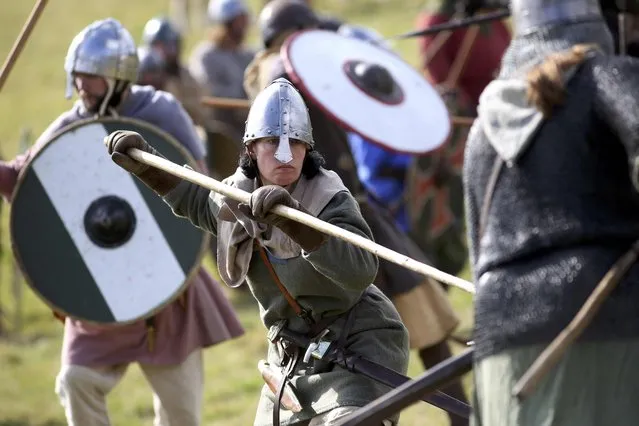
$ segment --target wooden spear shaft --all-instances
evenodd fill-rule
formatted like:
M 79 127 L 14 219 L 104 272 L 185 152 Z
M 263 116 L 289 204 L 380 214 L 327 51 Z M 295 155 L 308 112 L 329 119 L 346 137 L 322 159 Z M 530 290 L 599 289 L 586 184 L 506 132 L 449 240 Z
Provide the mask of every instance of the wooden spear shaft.
M 639 255 L 639 241 L 637 241 L 611 268 L 593 290 L 575 316 L 571 321 L 538 357 L 515 385 L 512 392 L 520 401 L 530 396 L 540 383 L 558 363 L 570 347 L 582 334 L 591 323 L 600 308 L 625 275 L 635 264 Z
M 223 108 L 228 109 L 250 109 L 251 105 L 250 101 L 246 99 L 232 98 L 205 96 L 200 99 L 201 103 L 206 106 L 211 107 Z
M 30 35 L 48 0 L 38 0 L 34 6 L 31 13 L 26 22 L 20 34 L 14 44 L 0 71 L 0 91 L 1 91 L 7 78 L 25 45 L 27 40 Z
M 451 122 L 453 125 L 466 126 L 471 127 L 475 120 L 475 118 L 473 117 L 455 116 L 451 116 Z
M 370 240 L 295 209 L 279 205 L 271 211 L 279 215 L 306 225 L 319 231 L 346 241 L 370 252 L 382 258 L 416 272 L 432 278 L 440 282 L 460 288 L 471 293 L 475 292 L 473 284 L 455 276 L 451 275 L 380 245 Z M 187 168 L 178 165 L 164 158 L 133 148 L 126 153 L 132 158 L 140 162 L 159 169 L 210 190 L 228 197 L 242 203 L 248 204 L 250 199 L 250 193 L 223 183 Z

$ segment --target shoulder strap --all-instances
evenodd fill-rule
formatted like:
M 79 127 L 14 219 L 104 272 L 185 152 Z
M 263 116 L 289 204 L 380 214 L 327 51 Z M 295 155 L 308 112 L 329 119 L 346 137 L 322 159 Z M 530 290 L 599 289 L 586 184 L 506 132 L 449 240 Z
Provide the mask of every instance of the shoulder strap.
M 498 153 L 496 155 L 491 174 L 489 178 L 481 207 L 479 226 L 479 238 L 482 238 L 487 224 L 488 216 L 497 182 L 504 163 Z
M 330 316 L 322 318 L 317 321 L 312 317 L 311 312 L 304 308 L 299 303 L 290 293 L 282 283 L 273 267 L 263 246 L 255 239 L 255 243 L 259 250 L 262 259 L 275 283 L 287 302 L 293 309 L 298 317 L 304 320 L 309 328 L 309 336 L 314 337 L 318 335 L 329 326 L 344 314 Z
M 309 312 L 301 306 L 293 296 L 289 292 L 280 280 L 269 259 L 264 247 L 255 240 L 260 253 L 260 255 L 271 276 L 288 303 L 299 317 L 303 319 L 309 327 L 313 327 L 315 322 Z

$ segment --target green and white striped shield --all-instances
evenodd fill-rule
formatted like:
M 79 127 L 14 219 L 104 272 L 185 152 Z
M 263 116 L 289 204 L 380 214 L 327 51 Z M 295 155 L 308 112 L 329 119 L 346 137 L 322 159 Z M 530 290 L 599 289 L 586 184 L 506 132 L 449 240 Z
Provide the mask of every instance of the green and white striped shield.
M 104 137 L 116 130 L 131 130 L 139 133 L 166 158 L 178 164 L 195 165 L 192 157 L 172 136 L 142 121 L 126 118 L 101 118 L 80 121 L 64 128 L 50 139 L 27 164 L 19 179 L 12 206 L 10 224 L 13 250 L 29 285 L 52 309 L 76 319 L 103 324 L 124 324 L 149 317 L 181 294 L 190 276 L 197 269 L 208 243 L 208 235 L 196 228 L 188 221 L 175 216 L 163 200 L 136 178 L 112 162 L 103 144 Z

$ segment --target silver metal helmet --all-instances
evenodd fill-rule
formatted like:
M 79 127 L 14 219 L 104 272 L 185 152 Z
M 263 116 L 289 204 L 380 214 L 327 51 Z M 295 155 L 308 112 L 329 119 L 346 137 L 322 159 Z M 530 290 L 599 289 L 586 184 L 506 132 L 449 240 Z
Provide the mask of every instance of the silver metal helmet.
M 86 27 L 74 37 L 68 49 L 64 67 L 67 75 L 66 94 L 67 99 L 71 98 L 74 89 L 73 76 L 74 72 L 91 74 L 101 76 L 106 79 L 109 89 L 103 104 L 106 105 L 116 90 L 116 82 L 120 81 L 132 83 L 137 80 L 139 63 L 136 46 L 133 37 L 118 21 L 112 18 L 96 21 Z
M 562 23 L 573 23 L 603 20 L 603 15 L 600 6 L 600 0 L 511 0 L 510 5 L 510 9 L 513 22 L 514 32 L 519 35 L 524 35 L 541 28 Z
M 286 78 L 278 78 L 257 95 L 249 111 L 243 141 L 245 145 L 262 138 L 279 138 L 279 143 L 274 158 L 283 163 L 287 163 L 293 160 L 290 144 L 290 139 L 301 141 L 313 148 L 314 144 L 310 119 L 308 109 L 299 91 Z

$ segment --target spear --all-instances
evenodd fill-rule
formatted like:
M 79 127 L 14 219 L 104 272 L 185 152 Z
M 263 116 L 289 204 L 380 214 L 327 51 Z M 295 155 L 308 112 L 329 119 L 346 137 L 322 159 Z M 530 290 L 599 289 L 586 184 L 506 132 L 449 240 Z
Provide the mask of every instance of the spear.
M 22 30 L 14 44 L 0 71 L 0 92 L 7 78 L 24 47 L 30 35 L 48 0 L 38 0 L 34 6 L 30 15 L 24 25 Z
M 321 220 L 313 216 L 285 206 L 277 205 L 271 212 L 306 225 L 326 234 L 339 238 L 368 251 L 382 258 L 416 272 L 432 278 L 442 283 L 457 287 L 471 293 L 475 292 L 473 284 L 456 276 L 451 275 L 380 245 L 366 238 Z M 176 164 L 166 159 L 140 150 L 132 147 L 127 153 L 132 158 L 142 163 L 161 170 L 215 192 L 219 193 L 237 201 L 248 204 L 250 199 L 250 193 L 223 183 L 212 178 Z
M 424 29 L 409 32 L 387 38 L 387 40 L 402 39 L 425 36 L 435 34 L 446 31 L 451 31 L 477 25 L 484 23 L 507 18 L 510 16 L 510 11 L 506 10 L 500 10 L 502 11 L 493 12 L 478 16 L 472 16 L 467 18 L 459 19 L 437 25 L 430 26 Z

